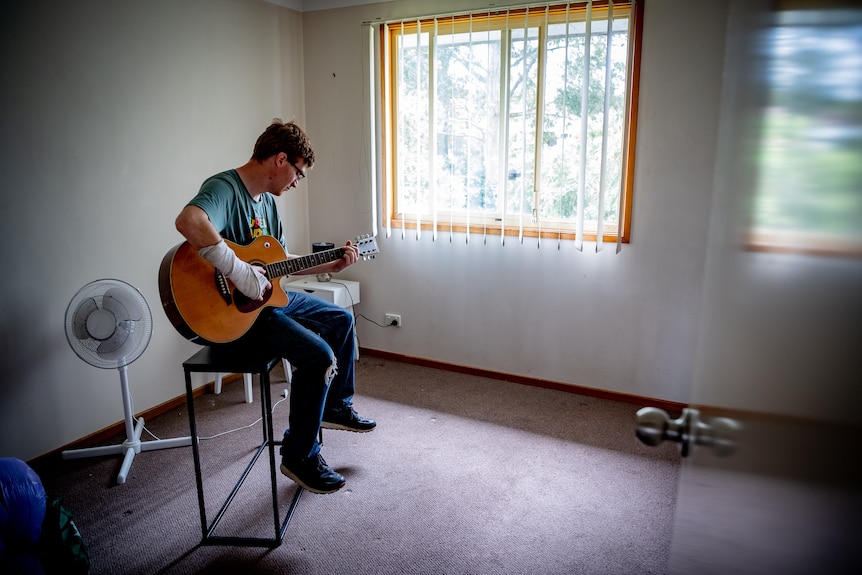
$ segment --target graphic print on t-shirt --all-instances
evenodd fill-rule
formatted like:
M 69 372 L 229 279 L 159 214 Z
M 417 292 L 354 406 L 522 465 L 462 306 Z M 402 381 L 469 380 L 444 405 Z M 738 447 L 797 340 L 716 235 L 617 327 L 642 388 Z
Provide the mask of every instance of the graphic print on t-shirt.
M 269 229 L 267 223 L 266 218 L 262 217 L 255 217 L 250 220 L 249 225 L 251 234 L 251 238 L 254 239 L 263 235 L 269 235 Z

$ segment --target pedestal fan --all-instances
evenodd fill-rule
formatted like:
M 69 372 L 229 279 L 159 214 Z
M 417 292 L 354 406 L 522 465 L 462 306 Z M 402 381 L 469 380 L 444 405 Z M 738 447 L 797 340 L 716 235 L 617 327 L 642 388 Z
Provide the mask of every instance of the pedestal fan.
M 119 370 L 127 440 L 118 445 L 62 451 L 62 459 L 70 459 L 104 455 L 125 454 L 117 480 L 118 484 L 124 484 L 135 455 L 142 451 L 191 445 L 191 437 L 141 442 L 140 438 L 144 425 L 144 418 L 133 419 L 127 367 L 141 355 L 149 343 L 152 333 L 152 317 L 146 300 L 137 289 L 125 282 L 114 279 L 102 279 L 91 282 L 80 289 L 67 306 L 65 321 L 66 336 L 73 351 L 86 362 L 98 368 Z

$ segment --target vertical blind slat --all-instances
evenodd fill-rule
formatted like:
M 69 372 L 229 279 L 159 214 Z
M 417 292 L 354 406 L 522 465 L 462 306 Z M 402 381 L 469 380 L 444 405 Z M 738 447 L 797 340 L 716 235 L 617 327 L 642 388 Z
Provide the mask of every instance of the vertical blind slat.
M 578 192 L 578 205 L 575 246 L 578 251 L 583 251 L 584 219 L 585 206 L 587 147 L 588 125 L 587 127 L 588 112 L 590 66 L 591 21 L 592 10 L 592 0 L 587 2 L 584 41 L 584 64 L 581 109 L 581 129 L 580 172 Z
M 406 47 L 407 40 L 404 35 L 404 24 L 402 21 L 401 26 L 401 32 L 399 48 L 400 48 L 399 69 L 399 85 L 406 85 L 406 78 L 404 68 L 407 60 Z M 407 213 L 406 208 L 400 210 L 401 212 L 401 238 L 405 240 L 406 234 L 406 227 Z M 399 134 L 400 142 L 407 142 L 406 123 L 399 123 Z M 400 115 L 404 113 L 402 109 L 405 103 L 399 101 L 397 112 Z M 406 156 L 407 149 L 403 149 L 403 154 L 399 153 L 399 157 Z M 399 185 L 403 182 L 399 181 Z M 397 151 L 402 153 L 402 150 Z
M 381 73 L 384 84 L 384 95 L 392 94 L 391 87 L 391 80 L 389 72 L 392 64 L 392 55 L 391 36 L 388 32 L 389 25 L 383 25 L 387 32 L 382 40 L 383 66 Z M 393 153 L 393 145 L 392 138 L 385 137 L 383 142 L 384 160 L 383 175 L 385 190 L 391 190 L 394 184 Z M 382 97 L 383 115 L 382 121 L 384 134 L 389 134 L 396 128 L 393 124 L 392 107 L 394 103 L 390 98 Z M 392 229 L 392 209 L 385 209 L 385 238 L 391 237 Z
M 375 42 L 374 27 L 363 25 L 361 39 L 364 55 L 360 57 L 365 82 L 363 93 L 364 114 L 366 114 L 367 128 L 365 143 L 367 147 L 366 158 L 368 165 L 369 188 L 372 198 L 376 198 L 378 188 L 376 142 L 376 128 L 374 119 L 374 69 L 371 64 L 375 61 Z M 371 235 L 375 237 L 378 235 L 377 202 L 371 200 Z M 365 162 L 361 162 L 361 167 Z
M 570 28 L 570 4 L 566 4 L 565 31 L 564 60 L 563 95 L 564 101 L 568 101 L 568 93 L 569 83 L 568 74 L 569 68 Z M 569 180 L 569 165 L 567 161 L 566 152 L 567 134 L 566 130 L 568 117 L 567 118 L 568 106 L 563 106 L 562 109 L 564 131 L 561 140 L 561 157 L 564 173 L 562 180 L 562 185 L 564 189 L 568 186 Z M 558 249 L 561 249 L 562 233 L 562 229 L 559 230 L 557 243 Z
M 424 194 L 422 194 L 421 165 L 423 165 L 422 155 L 421 113 L 418 106 L 415 109 L 415 122 L 417 139 L 416 152 L 416 201 L 414 204 L 415 213 L 416 231 L 415 238 L 417 241 L 421 238 L 422 202 Z M 417 21 L 416 44 L 416 89 L 417 99 L 421 92 L 422 70 L 421 43 L 422 25 L 421 21 Z
M 437 233 L 438 199 L 437 178 L 437 156 L 434 152 L 437 148 L 437 132 L 435 128 L 437 110 L 436 101 L 437 87 L 435 63 L 438 46 L 438 26 L 437 19 L 434 19 L 429 35 L 429 64 L 428 68 L 429 100 L 428 130 L 429 150 L 427 161 L 429 174 L 428 179 L 429 191 L 432 210 L 432 241 L 436 241 Z M 417 221 L 417 227 L 421 223 Z
M 600 168 L 598 209 L 597 220 L 597 227 L 596 252 L 602 251 L 603 241 L 604 210 L 606 193 L 607 155 L 608 147 L 608 130 L 612 85 L 611 80 L 613 21 L 613 0 L 610 0 L 608 8 L 608 20 L 606 37 L 604 106 L 603 113 L 602 146 Z
M 524 224 L 523 220 L 524 216 L 526 177 L 526 160 L 527 140 L 527 90 L 526 88 L 528 71 L 526 53 L 528 48 L 529 28 L 527 19 L 524 20 L 523 43 L 524 56 L 522 59 L 522 80 L 521 84 L 522 100 L 522 126 L 523 150 L 526 152 L 521 155 L 522 165 L 520 183 L 521 181 L 520 192 L 519 227 L 519 242 L 523 244 L 524 234 Z
M 619 254 L 622 249 L 622 241 L 624 214 L 625 205 L 624 207 L 622 186 L 625 182 L 626 173 L 623 173 L 620 181 L 621 186 L 619 202 L 619 210 L 617 236 L 616 253 Z M 629 125 L 631 117 L 631 104 L 630 99 L 627 99 L 625 107 L 625 128 L 623 134 L 622 148 L 621 152 L 623 156 L 627 156 L 629 145 Z M 634 59 L 634 52 L 635 42 L 630 41 L 627 45 L 628 49 L 626 69 L 631 71 Z M 635 14 L 636 8 L 637 0 L 632 0 L 629 15 L 629 32 L 631 35 L 631 30 L 634 20 L 632 15 Z M 632 78 L 631 74 L 627 74 L 626 85 L 626 94 L 630 94 Z
M 504 30 L 501 34 L 501 71 L 504 76 L 501 80 L 501 113 L 499 117 L 500 132 L 499 139 L 501 150 L 506 150 L 510 134 L 509 130 L 510 100 L 509 95 L 511 88 L 511 42 L 512 36 L 509 27 L 509 11 L 506 10 L 506 25 Z M 502 196 L 503 208 L 501 215 L 501 226 L 505 231 L 506 223 L 506 216 L 508 212 L 508 187 L 509 153 L 504 153 L 500 168 L 499 181 L 499 196 Z M 500 233 L 501 245 L 505 246 L 506 233 Z
M 544 118 L 545 80 L 547 61 L 547 43 L 549 39 L 547 32 L 549 7 L 545 6 L 545 13 L 544 28 L 539 29 L 537 45 L 539 56 L 537 62 L 536 100 L 537 104 L 536 117 L 536 124 L 537 128 L 534 137 L 535 144 L 534 157 L 534 166 L 542 166 L 542 154 L 544 146 Z M 544 198 L 541 174 L 540 170 L 534 169 L 533 190 L 534 205 L 536 210 L 538 223 L 537 248 L 541 248 L 541 235 L 544 219 L 542 215 L 542 205 Z
M 470 126 L 471 118 L 468 117 L 464 119 L 467 126 L 465 137 L 466 141 L 467 155 L 465 175 L 464 198 L 466 209 L 466 227 L 465 242 L 469 244 L 470 236 L 471 213 L 470 194 L 470 189 L 471 163 L 472 158 L 471 149 L 472 140 L 471 135 L 472 131 Z M 468 41 L 470 59 L 468 63 L 469 76 L 473 78 L 473 17 L 471 13 L 469 20 Z

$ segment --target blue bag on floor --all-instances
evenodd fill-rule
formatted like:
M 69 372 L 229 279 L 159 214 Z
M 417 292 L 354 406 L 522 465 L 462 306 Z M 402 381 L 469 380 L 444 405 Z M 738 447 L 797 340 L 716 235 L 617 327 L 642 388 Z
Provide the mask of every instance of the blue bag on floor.
M 44 573 L 37 554 L 37 545 L 41 537 L 42 527 L 46 513 L 46 494 L 41 481 L 37 474 L 24 462 L 16 458 L 0 458 L 0 572 L 6 573 L 39 574 Z

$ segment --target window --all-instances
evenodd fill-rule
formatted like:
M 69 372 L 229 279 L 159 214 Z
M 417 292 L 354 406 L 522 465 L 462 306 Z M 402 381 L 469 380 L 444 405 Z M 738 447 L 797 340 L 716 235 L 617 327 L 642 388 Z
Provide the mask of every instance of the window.
M 779 4 L 758 39 L 755 56 L 760 66 L 755 89 L 763 94 L 763 107 L 756 126 L 759 146 L 754 153 L 755 187 L 749 242 L 751 249 L 803 253 L 859 256 L 862 252 L 862 162 L 859 155 L 862 150 L 862 56 L 862 9 L 835 4 L 808 1 Z
M 526 236 L 598 241 L 627 242 L 629 237 L 641 9 L 630 2 L 588 2 L 452 15 L 388 23 L 382 26 L 384 127 L 384 226 L 436 233 L 443 231 Z

